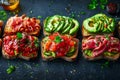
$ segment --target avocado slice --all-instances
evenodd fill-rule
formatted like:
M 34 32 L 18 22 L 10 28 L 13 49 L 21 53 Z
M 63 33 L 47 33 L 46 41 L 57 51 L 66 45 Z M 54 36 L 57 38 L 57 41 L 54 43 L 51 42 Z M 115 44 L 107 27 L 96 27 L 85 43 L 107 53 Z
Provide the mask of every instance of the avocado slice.
M 44 28 L 48 27 L 47 26 L 47 22 L 49 18 L 50 20 L 50 17 L 47 17 L 44 21 Z
M 63 17 L 65 20 L 65 24 L 61 30 L 62 31 L 66 29 L 69 25 L 69 17 L 67 17 L 63 16 Z
M 91 57 L 92 55 L 92 51 L 88 49 L 86 50 L 84 50 L 84 52 L 86 55 Z
M 115 28 L 115 24 L 114 19 L 111 18 L 109 19 L 113 21 L 108 25 L 108 30 L 109 28 L 110 32 L 113 32 Z
M 48 19 L 46 24 L 46 28 L 48 28 L 50 31 L 49 32 L 53 32 L 54 29 L 59 23 L 57 21 L 58 21 L 60 16 L 59 15 L 55 15 L 49 18 Z M 57 22 L 57 23 L 56 23 Z
M 117 53 L 113 52 L 104 52 L 104 55 L 109 56 L 113 56 Z
M 60 17 L 62 16 L 56 15 L 53 16 L 54 19 L 52 24 L 54 28 L 53 27 L 53 32 L 56 30 L 61 23 L 60 22 Z
M 63 19 L 61 15 L 60 20 L 60 24 L 55 31 L 56 32 L 60 31 L 63 27 L 65 24 L 65 22 L 64 17 Z
M 72 21 L 74 25 L 72 29 L 71 28 L 69 34 L 72 35 L 74 35 L 79 29 L 79 22 L 77 20 L 73 19 L 72 20 Z
M 89 18 L 85 20 L 84 19 L 83 25 L 85 29 L 89 32 L 93 33 L 98 32 L 98 29 L 97 29 L 99 26 L 99 24 L 94 22 L 94 20 L 90 18 Z M 92 24 L 92 26 L 90 25 L 88 24 Z
M 63 33 L 61 34 L 69 33 L 69 32 L 73 25 L 72 19 L 71 18 L 67 19 L 69 20 L 69 26 L 61 32 Z
M 51 57 L 56 57 L 56 54 L 53 52 L 44 52 L 44 56 L 46 57 L 53 56 Z
M 76 49 L 74 48 L 76 47 L 72 47 L 68 53 L 67 52 L 66 56 L 69 57 L 73 56 Z

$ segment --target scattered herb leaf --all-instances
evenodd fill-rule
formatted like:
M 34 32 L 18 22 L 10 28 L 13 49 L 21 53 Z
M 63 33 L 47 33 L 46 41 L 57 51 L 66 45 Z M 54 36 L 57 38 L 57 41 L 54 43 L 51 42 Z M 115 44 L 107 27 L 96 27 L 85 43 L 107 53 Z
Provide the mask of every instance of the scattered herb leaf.
M 42 16 L 38 16 L 37 18 L 42 18 Z
M 6 70 L 7 74 L 11 74 L 14 70 L 15 72 L 15 66 L 11 65 L 12 66 L 8 66 L 10 67 Z
M 18 32 L 17 34 L 17 38 L 20 39 L 22 38 L 22 33 Z
M 80 14 L 85 15 L 87 13 L 83 12 L 80 12 Z
M 0 10 L 0 19 L 4 21 L 7 20 L 7 16 L 8 18 L 6 11 L 2 10 Z
M 107 62 L 103 63 L 101 67 L 102 69 L 106 67 L 109 67 L 110 62 L 109 61 L 105 61 Z
M 55 42 L 58 43 L 60 43 L 62 40 L 60 36 L 56 36 L 55 38 Z

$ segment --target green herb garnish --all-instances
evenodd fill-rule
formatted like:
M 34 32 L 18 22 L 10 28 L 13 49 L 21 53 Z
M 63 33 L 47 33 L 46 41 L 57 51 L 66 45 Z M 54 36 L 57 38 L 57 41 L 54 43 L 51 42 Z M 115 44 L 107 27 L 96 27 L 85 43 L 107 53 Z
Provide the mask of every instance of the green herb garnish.
M 39 47 L 39 41 L 37 40 L 35 40 L 34 43 L 36 47 Z
M 83 12 L 80 12 L 80 14 L 85 15 L 87 13 Z
M 38 16 L 37 18 L 42 18 L 42 16 Z
M 58 43 L 60 43 L 62 40 L 60 36 L 56 36 L 55 38 L 55 42 Z
M 20 39 L 22 38 L 22 33 L 18 32 L 17 34 L 17 38 Z
M 0 19 L 4 21 L 7 20 L 7 16 L 8 18 L 6 11 L 2 10 L 0 10 Z
M 107 35 L 104 37 L 108 40 L 110 40 L 109 36 Z
M 97 0 L 91 0 L 90 4 L 88 4 L 88 9 L 93 10 L 97 8 L 98 5 L 98 3 L 101 9 L 105 9 L 105 7 L 108 2 L 108 0 L 100 0 L 100 2 Z
M 98 5 L 97 0 L 91 0 L 90 4 L 88 5 L 88 9 L 92 10 L 96 9 Z
M 105 61 L 107 62 L 103 63 L 101 67 L 102 69 L 109 66 L 110 64 L 110 62 L 109 61 Z
M 10 67 L 6 70 L 7 74 L 11 74 L 14 70 L 15 72 L 15 66 L 11 65 L 12 66 L 8 66 Z

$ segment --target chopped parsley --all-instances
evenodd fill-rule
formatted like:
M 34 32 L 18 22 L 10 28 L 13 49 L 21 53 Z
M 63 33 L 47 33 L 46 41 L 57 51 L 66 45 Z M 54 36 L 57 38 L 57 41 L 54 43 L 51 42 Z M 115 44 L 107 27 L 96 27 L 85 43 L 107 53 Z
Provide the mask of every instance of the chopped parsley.
M 12 66 L 8 66 L 10 67 L 6 70 L 7 74 L 11 74 L 14 70 L 15 72 L 15 66 L 11 65 Z
M 58 43 L 60 43 L 62 40 L 60 36 L 56 36 L 55 38 L 55 42 Z
M 22 33 L 18 32 L 17 34 L 17 38 L 20 39 L 22 38 Z

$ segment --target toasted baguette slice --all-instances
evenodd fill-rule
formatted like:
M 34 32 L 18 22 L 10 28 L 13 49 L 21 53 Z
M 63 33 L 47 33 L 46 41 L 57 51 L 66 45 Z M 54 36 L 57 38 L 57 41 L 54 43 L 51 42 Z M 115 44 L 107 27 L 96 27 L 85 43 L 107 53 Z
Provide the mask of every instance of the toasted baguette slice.
M 27 15 L 23 14 L 22 16 L 18 17 L 17 15 L 13 17 L 10 17 L 7 22 L 4 29 L 4 36 L 9 35 L 13 35 L 17 33 L 18 32 L 25 32 L 29 34 L 30 35 L 38 36 L 40 32 L 41 27 L 40 26 L 40 20 L 39 20 L 35 18 L 30 18 L 25 16 Z M 20 25 L 16 26 L 18 22 L 20 23 L 18 24 Z M 31 31 L 31 29 L 36 29 L 33 31 Z M 15 24 L 15 26 L 12 25 Z M 27 26 L 29 27 L 26 27 Z
M 110 60 L 114 61 L 112 60 L 116 60 L 120 57 L 120 53 L 115 54 L 114 56 L 110 56 L 104 55 L 104 59 Z
M 67 61 L 71 62 L 75 60 L 78 54 L 79 41 L 78 39 L 74 38 L 72 39 L 75 41 L 77 45 L 75 46 L 76 48 L 76 50 L 73 56 L 69 57 L 65 56 L 64 57 L 60 57 L 61 58 Z M 45 44 L 42 39 L 41 44 L 41 55 L 43 60 L 46 61 L 50 61 L 55 59 L 59 57 L 53 57 L 51 56 L 48 57 L 45 57 L 43 51 L 44 53 L 44 46 Z
M 83 25 L 82 27 L 82 36 L 85 37 L 98 35 L 108 35 L 106 32 L 106 34 L 104 33 L 91 33 L 87 31 L 84 27 Z M 114 36 L 113 35 L 113 33 L 109 33 L 109 35 Z

